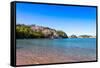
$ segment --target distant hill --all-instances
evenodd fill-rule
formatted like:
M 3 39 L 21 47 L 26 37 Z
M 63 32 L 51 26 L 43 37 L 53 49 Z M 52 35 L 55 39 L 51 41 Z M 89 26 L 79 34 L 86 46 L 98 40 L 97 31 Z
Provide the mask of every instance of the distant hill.
M 96 36 L 88 35 L 82 35 L 78 36 L 78 38 L 96 38 Z
M 21 24 L 17 24 L 16 27 L 16 38 L 53 38 L 51 39 L 56 38 L 68 38 L 67 34 L 63 31 L 57 30 L 47 27 L 40 26 L 34 25 L 27 25 Z
M 75 36 L 77 35 L 72 35 L 68 37 L 71 38 L 96 38 L 96 36 L 88 35 L 83 35 Z

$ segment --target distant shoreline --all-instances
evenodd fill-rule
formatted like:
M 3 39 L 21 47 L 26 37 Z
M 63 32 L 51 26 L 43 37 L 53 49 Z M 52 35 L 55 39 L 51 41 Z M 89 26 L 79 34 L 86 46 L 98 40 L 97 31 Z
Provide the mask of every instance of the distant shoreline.
M 57 39 L 70 38 L 96 38 L 96 36 L 88 35 L 80 35 L 78 36 L 74 35 L 68 36 L 67 33 L 63 32 L 65 31 L 53 29 L 48 27 L 46 27 L 35 25 L 29 25 L 21 24 L 17 24 L 16 27 L 16 38 L 21 39 L 31 39 L 38 38 L 39 39 L 43 38 L 46 39 L 44 38 L 53 39 Z
M 97 39 L 95 38 L 53 38 L 56 39 Z M 46 38 L 16 38 L 17 40 L 20 39 L 48 39 L 52 40 L 54 39 Z

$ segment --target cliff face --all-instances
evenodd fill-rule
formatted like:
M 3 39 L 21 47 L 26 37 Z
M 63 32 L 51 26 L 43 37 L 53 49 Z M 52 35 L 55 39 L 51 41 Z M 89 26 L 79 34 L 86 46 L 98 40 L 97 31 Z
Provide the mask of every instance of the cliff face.
M 56 30 L 48 27 L 39 26 L 35 25 L 29 25 L 20 24 L 16 25 L 16 37 L 19 38 L 68 38 L 67 34 L 65 32 Z
M 57 31 L 57 30 L 46 27 L 39 26 L 33 25 L 35 26 L 31 26 L 31 29 L 34 31 L 38 32 L 42 32 L 45 38 L 68 38 L 67 34 L 65 32 L 61 31 Z

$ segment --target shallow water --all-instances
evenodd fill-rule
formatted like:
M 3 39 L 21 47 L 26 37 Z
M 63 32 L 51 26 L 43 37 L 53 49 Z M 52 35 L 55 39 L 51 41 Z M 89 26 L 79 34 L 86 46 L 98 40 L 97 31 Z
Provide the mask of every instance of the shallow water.
M 24 51 L 29 52 L 33 55 L 35 55 L 37 57 L 42 57 L 46 58 L 44 57 L 49 57 L 50 60 L 51 59 L 53 59 L 53 62 L 54 60 L 53 58 L 50 58 L 50 54 L 51 55 L 53 55 L 59 58 L 56 59 L 64 59 L 62 58 L 60 57 L 64 57 L 64 58 L 65 61 L 63 62 L 68 62 L 66 58 L 65 58 L 66 56 L 70 56 L 71 60 L 72 58 L 71 62 L 84 61 L 91 61 L 96 60 L 96 39 L 94 38 L 83 38 L 85 39 L 81 38 L 69 38 L 71 39 L 67 38 L 69 39 L 17 39 L 16 42 L 17 51 L 20 52 Z M 57 63 L 58 62 L 62 61 L 64 60 L 55 60 Z M 24 54 L 23 55 L 24 57 Z

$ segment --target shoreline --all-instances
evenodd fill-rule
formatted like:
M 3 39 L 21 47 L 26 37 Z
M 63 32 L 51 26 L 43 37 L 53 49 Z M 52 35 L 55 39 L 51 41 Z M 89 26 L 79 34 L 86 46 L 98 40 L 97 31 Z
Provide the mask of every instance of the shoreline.
M 71 38 L 69 37 L 67 38 L 15 38 L 18 39 L 96 39 L 96 37 L 84 38 L 79 37 L 75 38 Z

